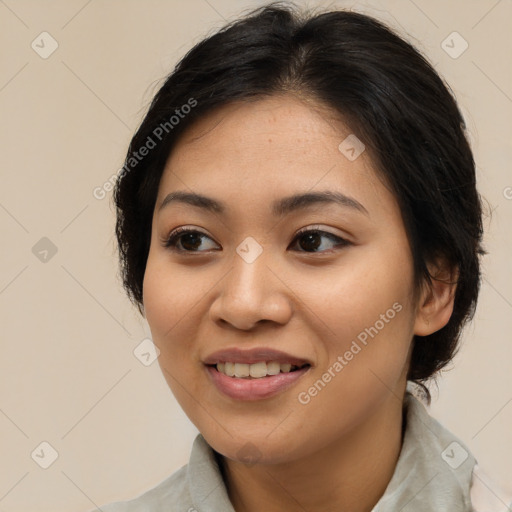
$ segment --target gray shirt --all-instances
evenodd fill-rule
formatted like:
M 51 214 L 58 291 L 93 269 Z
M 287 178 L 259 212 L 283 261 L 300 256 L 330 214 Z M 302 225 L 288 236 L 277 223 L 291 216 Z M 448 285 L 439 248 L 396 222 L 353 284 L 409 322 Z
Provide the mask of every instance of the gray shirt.
M 384 494 L 371 512 L 476 512 L 472 505 L 472 478 L 477 462 L 466 446 L 432 417 L 428 413 L 423 404 L 407 391 L 404 400 L 404 408 L 406 416 L 406 428 L 402 447 L 394 473 Z M 130 501 L 113 503 L 101 507 L 102 512 L 235 512 L 230 500 L 212 448 L 207 443 L 202 435 L 198 434 L 193 444 L 189 463 L 174 473 L 156 486 Z M 512 512 L 512 503 L 496 511 Z

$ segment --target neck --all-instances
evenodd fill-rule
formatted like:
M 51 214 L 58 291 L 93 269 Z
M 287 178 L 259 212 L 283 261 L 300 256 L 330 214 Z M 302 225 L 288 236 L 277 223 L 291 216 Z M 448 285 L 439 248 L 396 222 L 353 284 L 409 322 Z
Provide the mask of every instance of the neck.
M 395 395 L 391 395 L 375 413 L 351 432 L 310 456 L 282 464 L 249 466 L 220 456 L 220 464 L 230 499 L 236 512 L 280 512 L 284 510 L 291 512 L 303 512 L 310 509 L 319 512 L 331 512 L 343 510 L 354 512 L 370 512 L 383 494 L 394 472 L 403 441 L 403 421 L 402 404 Z

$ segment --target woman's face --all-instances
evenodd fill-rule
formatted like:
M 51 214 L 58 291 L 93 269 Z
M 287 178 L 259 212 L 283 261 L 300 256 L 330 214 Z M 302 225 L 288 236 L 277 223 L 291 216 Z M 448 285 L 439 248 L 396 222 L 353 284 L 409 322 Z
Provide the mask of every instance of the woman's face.
M 398 406 L 403 394 L 416 315 L 413 293 L 413 261 L 397 201 L 379 179 L 367 153 L 345 125 L 324 116 L 291 96 L 276 96 L 263 100 L 226 106 L 193 125 L 179 142 L 168 161 L 159 188 L 153 220 L 151 242 L 144 281 L 144 308 L 165 378 L 184 411 L 214 449 L 232 459 L 273 463 L 289 461 L 319 451 L 371 421 L 377 411 Z M 203 195 L 207 200 L 176 198 L 175 193 Z M 289 200 L 292 195 L 331 194 L 317 198 Z M 178 228 L 192 229 L 193 233 L 172 234 Z M 287 361 L 301 368 L 288 373 Z

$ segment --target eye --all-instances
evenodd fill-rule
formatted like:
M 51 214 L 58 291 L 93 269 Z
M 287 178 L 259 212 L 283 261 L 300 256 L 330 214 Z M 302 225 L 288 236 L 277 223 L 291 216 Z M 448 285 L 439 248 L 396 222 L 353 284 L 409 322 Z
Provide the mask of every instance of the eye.
M 321 230 L 317 228 L 304 228 L 298 232 L 294 239 L 294 243 L 296 240 L 302 242 L 299 245 L 306 250 L 298 252 L 331 252 L 328 250 L 337 247 L 343 247 L 349 245 L 350 242 L 332 233 Z M 327 249 L 322 242 L 322 238 L 329 240 Z M 324 250 L 317 251 L 317 250 L 324 245 Z
M 202 237 L 208 238 L 211 240 L 207 235 L 195 229 L 187 228 L 176 228 L 169 236 L 164 243 L 165 247 L 181 252 L 204 252 L 196 250 L 201 246 L 201 241 Z
M 300 241 L 299 245 L 302 249 L 297 252 L 327 252 L 336 247 L 343 247 L 351 244 L 348 241 L 332 233 L 321 230 L 317 228 L 304 228 L 298 232 L 294 238 L 293 242 Z M 197 252 L 205 252 L 202 250 L 198 250 L 201 246 L 203 238 L 211 240 L 206 234 L 194 229 L 181 227 L 174 230 L 164 242 L 164 246 L 176 251 L 192 253 Z M 327 244 L 322 244 L 322 239 L 328 240 Z M 291 247 L 298 244 L 294 243 Z M 317 250 L 323 247 L 323 250 Z

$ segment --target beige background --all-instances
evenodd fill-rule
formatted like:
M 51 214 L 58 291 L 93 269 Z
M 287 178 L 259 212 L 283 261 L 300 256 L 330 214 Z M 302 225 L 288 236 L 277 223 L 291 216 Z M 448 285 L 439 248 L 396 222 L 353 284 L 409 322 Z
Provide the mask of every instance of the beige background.
M 85 511 L 110 501 L 132 497 L 150 488 L 187 462 L 195 430 L 169 392 L 156 362 L 146 367 L 132 353 L 150 331 L 125 297 L 118 280 L 110 192 L 103 201 L 93 198 L 93 189 L 104 184 L 121 165 L 128 143 L 159 83 L 190 46 L 246 8 L 265 2 L 233 0 L 76 0 L 56 1 L 0 0 L 1 68 L 0 72 L 1 152 L 0 224 L 1 228 L 0 279 L 1 342 L 0 377 L 0 512 Z M 355 2 L 308 2 L 312 5 L 347 7 L 370 13 L 400 30 L 428 56 L 453 89 L 467 118 L 478 167 L 479 186 L 493 214 L 486 219 L 488 255 L 484 262 L 485 276 L 476 320 L 465 333 L 463 351 L 439 381 L 439 393 L 434 389 L 433 415 L 467 443 L 486 471 L 512 493 L 512 384 L 511 380 L 512 276 L 510 272 L 512 204 L 512 124 L 512 42 L 511 35 L 512 3 L 508 0 L 453 1 L 395 0 Z M 440 45 L 455 30 L 470 44 L 467 50 L 455 60 Z M 34 39 L 40 51 L 51 49 L 49 36 L 37 37 L 45 30 L 58 42 L 58 49 L 45 60 L 30 47 Z M 45 236 L 58 248 L 43 261 L 45 245 L 31 249 Z M 39 466 L 52 455 L 40 442 L 47 441 L 59 456 L 46 470 Z

